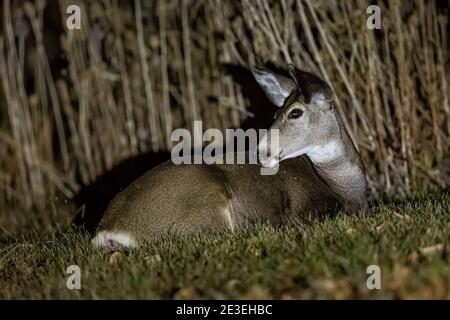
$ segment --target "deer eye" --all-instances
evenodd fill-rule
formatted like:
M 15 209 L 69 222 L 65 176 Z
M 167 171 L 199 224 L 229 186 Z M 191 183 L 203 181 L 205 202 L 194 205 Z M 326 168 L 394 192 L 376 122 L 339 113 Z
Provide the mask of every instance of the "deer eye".
M 297 119 L 301 117 L 303 113 L 304 112 L 300 109 L 295 109 L 291 111 L 288 116 L 289 119 Z

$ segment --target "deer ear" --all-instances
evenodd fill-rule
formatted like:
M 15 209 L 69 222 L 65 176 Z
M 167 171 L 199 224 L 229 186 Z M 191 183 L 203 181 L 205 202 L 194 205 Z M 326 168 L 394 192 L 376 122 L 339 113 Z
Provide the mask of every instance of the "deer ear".
M 294 81 L 288 77 L 283 76 L 272 72 L 266 69 L 260 68 L 252 68 L 252 73 L 259 85 L 263 90 L 271 102 L 275 105 L 279 107 L 283 106 L 286 99 L 291 95 L 293 91 L 297 89 L 296 85 Z
M 296 68 L 293 64 L 289 65 L 289 70 L 290 76 L 294 79 L 306 102 L 307 103 L 314 101 L 320 102 L 321 101 L 327 102 L 333 100 L 333 93 L 331 87 L 323 80 L 319 77 L 311 73 Z

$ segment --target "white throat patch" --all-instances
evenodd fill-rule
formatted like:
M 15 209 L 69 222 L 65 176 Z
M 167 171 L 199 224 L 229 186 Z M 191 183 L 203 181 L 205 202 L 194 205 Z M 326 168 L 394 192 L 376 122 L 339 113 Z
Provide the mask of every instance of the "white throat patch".
M 332 161 L 341 158 L 343 154 L 342 146 L 335 141 L 333 141 L 328 143 L 308 148 L 306 153 L 309 158 L 315 163 L 324 163 Z

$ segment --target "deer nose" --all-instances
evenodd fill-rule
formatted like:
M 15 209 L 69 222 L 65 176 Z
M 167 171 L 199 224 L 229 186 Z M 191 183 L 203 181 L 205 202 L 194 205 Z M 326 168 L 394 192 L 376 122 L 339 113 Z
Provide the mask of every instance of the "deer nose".
M 258 163 L 265 167 L 272 167 L 276 165 L 279 161 L 278 157 L 279 155 L 280 154 L 271 148 L 272 146 L 268 144 L 267 134 L 261 140 L 258 146 L 257 155 Z

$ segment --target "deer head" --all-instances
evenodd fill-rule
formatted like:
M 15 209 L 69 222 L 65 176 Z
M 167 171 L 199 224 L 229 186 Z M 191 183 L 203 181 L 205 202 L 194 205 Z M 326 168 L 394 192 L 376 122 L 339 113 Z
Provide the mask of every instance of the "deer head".
M 268 143 L 271 134 L 271 130 L 266 135 L 262 137 L 258 146 L 258 152 L 260 156 L 260 161 L 263 166 L 273 167 L 280 161 L 306 154 L 315 162 L 324 162 L 330 160 L 339 153 L 337 139 L 339 139 L 339 123 L 340 119 L 334 107 L 332 90 L 326 82 L 312 74 L 298 69 L 290 64 L 289 71 L 289 76 L 283 76 L 262 68 L 253 68 L 252 72 L 255 78 L 271 102 L 280 108 L 275 115 L 275 120 L 269 129 L 278 129 L 279 139 L 279 144 Z

